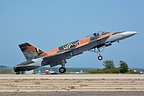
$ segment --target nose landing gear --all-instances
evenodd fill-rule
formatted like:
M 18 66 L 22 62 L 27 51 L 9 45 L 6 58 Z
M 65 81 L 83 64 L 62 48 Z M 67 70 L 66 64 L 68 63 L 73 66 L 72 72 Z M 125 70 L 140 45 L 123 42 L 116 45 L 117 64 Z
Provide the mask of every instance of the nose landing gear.
M 102 60 L 103 58 L 100 54 L 98 57 L 98 60 Z
M 103 58 L 100 53 L 102 51 L 100 49 L 96 49 L 99 50 L 97 52 L 98 56 L 98 60 L 102 60 Z
M 102 57 L 100 53 L 102 51 L 98 48 L 97 47 L 97 51 L 94 49 L 89 51 L 99 54 L 98 55 L 98 60 L 102 60 L 103 59 L 103 55 Z

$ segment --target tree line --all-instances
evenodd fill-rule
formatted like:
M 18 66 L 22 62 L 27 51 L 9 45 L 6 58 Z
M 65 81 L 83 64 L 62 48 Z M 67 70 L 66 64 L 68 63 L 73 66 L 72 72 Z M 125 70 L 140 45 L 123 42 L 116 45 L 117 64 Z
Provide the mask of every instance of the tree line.
M 115 67 L 113 60 L 107 60 L 103 62 L 103 64 L 104 68 L 102 69 L 100 69 L 92 68 L 88 70 L 88 73 L 98 73 L 96 74 L 103 73 L 124 73 L 122 74 L 128 73 L 126 74 L 130 73 L 128 74 L 133 74 L 137 72 L 134 72 L 134 69 L 129 69 L 128 64 L 124 61 L 120 60 L 119 63 L 119 67 Z

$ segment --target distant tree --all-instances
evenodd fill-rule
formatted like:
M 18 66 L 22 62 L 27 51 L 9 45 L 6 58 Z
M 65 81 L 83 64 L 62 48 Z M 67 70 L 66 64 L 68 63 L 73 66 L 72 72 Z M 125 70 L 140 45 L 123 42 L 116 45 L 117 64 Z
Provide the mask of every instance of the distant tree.
M 92 68 L 88 70 L 88 73 L 94 74 L 97 73 L 97 69 L 96 68 Z
M 120 68 L 120 73 L 124 73 L 128 72 L 128 68 L 129 69 L 127 64 L 123 61 L 120 61 L 120 65 L 119 70 Z
M 115 68 L 113 60 L 108 60 L 104 61 L 104 64 L 102 64 L 106 67 L 104 68 L 107 69 Z

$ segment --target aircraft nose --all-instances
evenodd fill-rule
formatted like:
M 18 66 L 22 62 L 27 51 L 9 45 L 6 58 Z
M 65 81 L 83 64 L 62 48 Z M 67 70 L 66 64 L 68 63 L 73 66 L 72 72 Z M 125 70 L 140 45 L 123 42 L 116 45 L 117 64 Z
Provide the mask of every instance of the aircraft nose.
M 132 36 L 138 33 L 134 31 L 127 31 L 122 33 L 121 33 L 124 37 L 125 38 Z

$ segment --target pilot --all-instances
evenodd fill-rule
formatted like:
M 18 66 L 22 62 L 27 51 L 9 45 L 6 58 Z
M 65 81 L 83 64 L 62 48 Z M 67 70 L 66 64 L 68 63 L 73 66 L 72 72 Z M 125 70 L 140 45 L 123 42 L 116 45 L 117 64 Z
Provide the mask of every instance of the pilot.
M 95 33 L 92 35 L 96 36 L 99 34 Z

